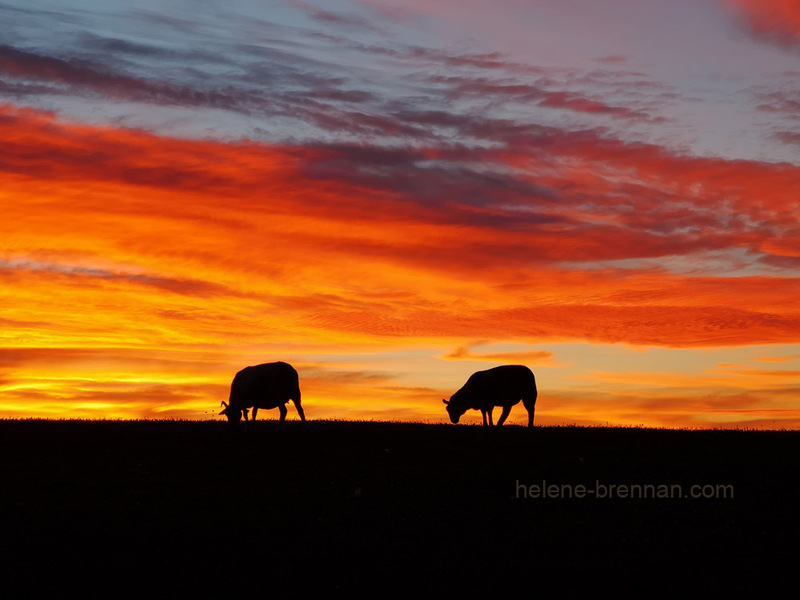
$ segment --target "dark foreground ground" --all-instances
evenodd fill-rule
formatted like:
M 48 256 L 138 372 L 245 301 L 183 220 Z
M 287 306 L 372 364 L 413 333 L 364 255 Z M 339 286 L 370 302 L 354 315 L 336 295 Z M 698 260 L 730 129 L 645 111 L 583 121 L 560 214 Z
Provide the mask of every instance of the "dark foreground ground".
M 391 592 L 472 596 L 495 590 L 517 597 L 637 588 L 645 596 L 795 589 L 798 553 L 800 432 L 714 431 L 584 428 L 505 428 L 385 423 L 319 422 L 259 423 L 249 432 L 232 432 L 221 422 L 30 421 L 0 421 L 0 527 L 2 586 L 5 598 L 66 596 L 75 591 L 110 594 L 114 597 L 300 597 L 331 592 L 394 596 Z M 627 494 L 663 495 L 668 486 L 670 498 L 629 498 L 619 485 L 653 485 L 627 489 Z M 531 498 L 542 481 L 560 497 Z

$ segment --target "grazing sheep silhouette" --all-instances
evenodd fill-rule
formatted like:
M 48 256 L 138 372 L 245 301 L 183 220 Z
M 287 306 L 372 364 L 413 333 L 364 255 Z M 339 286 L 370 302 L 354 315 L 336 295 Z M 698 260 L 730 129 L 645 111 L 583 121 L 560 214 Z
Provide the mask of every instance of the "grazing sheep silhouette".
M 534 375 L 528 367 L 520 365 L 505 365 L 474 373 L 460 390 L 452 395 L 449 401 L 443 399 L 452 423 L 457 423 L 462 415 L 469 409 L 481 410 L 483 418 L 483 426 L 487 425 L 492 426 L 492 410 L 498 406 L 504 408 L 496 426 L 502 426 L 510 413 L 512 407 L 521 400 L 528 413 L 528 426 L 533 427 L 535 403 L 538 395 Z
M 239 423 L 242 417 L 248 422 L 248 409 L 253 408 L 252 420 L 255 421 L 258 410 L 278 408 L 280 412 L 280 421 L 284 423 L 287 413 L 286 403 L 291 399 L 302 421 L 306 421 L 301 402 L 298 374 L 292 366 L 284 362 L 275 362 L 246 367 L 236 374 L 231 385 L 229 404 L 223 401 L 220 405 L 225 407 L 219 414 L 226 416 L 231 424 Z

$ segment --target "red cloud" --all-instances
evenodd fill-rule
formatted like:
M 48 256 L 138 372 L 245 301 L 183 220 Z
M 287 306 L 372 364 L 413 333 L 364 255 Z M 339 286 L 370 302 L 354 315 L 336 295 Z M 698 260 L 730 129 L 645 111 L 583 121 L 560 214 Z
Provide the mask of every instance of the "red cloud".
M 800 187 L 800 169 L 794 166 L 680 156 L 653 145 L 627 144 L 596 133 L 473 122 L 473 130 L 495 140 L 495 148 L 387 149 L 347 146 L 309 148 L 175 139 L 134 131 L 64 124 L 45 113 L 6 107 L 0 111 L 5 137 L 0 153 L 4 197 L 13 198 L 0 229 L 6 260 L 0 268 L 11 302 L 15 290 L 60 290 L 58 303 L 42 313 L 17 315 L 18 321 L 45 322 L 64 308 L 107 296 L 108 316 L 100 311 L 92 323 L 113 329 L 122 339 L 181 329 L 180 337 L 220 341 L 220 330 L 255 336 L 259 329 L 230 315 L 264 313 L 276 329 L 317 331 L 358 338 L 570 339 L 675 346 L 703 346 L 800 342 L 800 313 L 795 309 L 800 286 L 795 275 L 799 254 L 794 191 Z M 785 268 L 785 276 L 727 277 L 669 274 L 669 256 L 691 257 L 707 251 L 771 260 L 776 273 Z M 597 266 L 597 261 L 660 259 L 660 270 L 648 271 Z M 146 317 L 133 320 L 123 315 L 128 294 Z M 217 314 L 197 310 L 211 304 L 228 307 Z
M 105 182 L 200 194 L 203 205 L 220 206 L 224 197 L 235 197 L 239 209 L 265 207 L 263 189 L 276 190 L 269 197 L 270 214 L 293 214 L 302 198 L 315 198 L 315 215 L 340 223 L 361 224 L 392 223 L 393 231 L 406 231 L 402 250 L 380 236 L 362 238 L 352 247 L 415 264 L 420 260 L 444 270 L 493 263 L 510 267 L 539 263 L 651 258 L 715 250 L 740 249 L 785 262 L 798 258 L 794 192 L 800 185 L 800 169 L 791 165 L 680 156 L 653 145 L 623 143 L 591 131 L 568 132 L 550 128 L 517 126 L 506 122 L 451 121 L 462 131 L 494 142 L 495 148 L 383 149 L 379 147 L 341 146 L 306 148 L 240 142 L 233 144 L 165 138 L 142 132 L 62 125 L 45 113 L 7 109 L 0 113 L 4 123 L 5 142 L 0 148 L 0 166 L 4 171 L 40 180 Z M 118 199 L 119 211 L 149 212 L 148 204 L 126 198 Z M 412 234 L 424 224 L 437 229 L 424 239 Z M 182 213 L 172 202 L 159 209 L 160 214 Z M 515 176 L 507 172 L 509 166 L 523 169 Z M 469 231 L 470 242 L 465 249 L 462 234 Z
M 795 0 L 723 0 L 730 5 L 737 6 L 742 12 L 753 32 L 759 35 L 767 37 L 786 44 L 800 44 L 800 4 Z

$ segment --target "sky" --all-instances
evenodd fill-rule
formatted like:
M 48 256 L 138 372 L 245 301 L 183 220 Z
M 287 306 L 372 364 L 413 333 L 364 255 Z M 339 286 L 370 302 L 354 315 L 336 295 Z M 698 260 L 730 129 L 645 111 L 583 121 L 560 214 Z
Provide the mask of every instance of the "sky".
M 296 367 L 308 418 L 447 422 L 443 404 L 473 372 L 504 364 L 525 364 L 534 371 L 539 389 L 537 424 L 718 428 L 798 429 L 800 420 L 800 0 L 390 0 L 0 1 L 0 417 L 215 419 L 235 373 L 244 366 L 281 360 Z M 518 404 L 508 423 L 528 421 Z M 473 410 L 461 422 L 480 422 Z

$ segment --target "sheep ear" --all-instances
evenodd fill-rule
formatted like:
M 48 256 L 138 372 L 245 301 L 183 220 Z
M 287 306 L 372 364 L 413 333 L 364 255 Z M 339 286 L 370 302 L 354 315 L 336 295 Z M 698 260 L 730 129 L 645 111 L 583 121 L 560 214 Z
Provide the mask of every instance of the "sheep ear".
M 228 408 L 228 404 L 224 401 L 222 401 L 220 406 L 224 406 L 227 409 Z
M 442 402 L 447 405 L 448 403 L 449 405 L 449 401 L 444 399 L 442 399 Z

